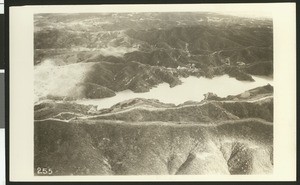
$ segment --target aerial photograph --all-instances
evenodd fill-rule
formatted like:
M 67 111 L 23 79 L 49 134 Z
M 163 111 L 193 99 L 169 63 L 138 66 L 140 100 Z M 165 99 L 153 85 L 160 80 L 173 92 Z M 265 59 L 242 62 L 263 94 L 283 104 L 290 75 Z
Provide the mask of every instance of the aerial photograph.
M 34 176 L 61 176 L 158 175 L 260 175 L 273 174 L 273 21 L 271 17 L 253 16 L 242 16 L 217 12 L 132 12 L 84 13 L 42 13 L 34 14 L 34 75 Z

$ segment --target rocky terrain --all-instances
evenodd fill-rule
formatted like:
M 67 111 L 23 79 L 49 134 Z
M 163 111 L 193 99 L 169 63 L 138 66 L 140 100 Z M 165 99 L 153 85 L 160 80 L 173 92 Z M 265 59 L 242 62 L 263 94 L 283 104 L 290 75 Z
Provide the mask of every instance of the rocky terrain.
M 53 169 L 53 175 L 139 175 L 210 174 L 268 174 L 273 172 L 273 87 L 268 85 L 250 90 L 238 95 L 220 98 L 211 93 L 206 95 L 206 99 L 200 102 L 187 102 L 181 105 L 165 104 L 156 100 L 146 99 L 134 99 L 121 102 L 108 109 L 97 110 L 94 106 L 80 105 L 66 101 L 57 102 L 52 100 L 47 100 L 35 105 L 34 142 L 34 167 L 44 166 Z
M 252 75 L 273 76 L 273 28 L 272 20 L 266 19 L 243 18 L 212 13 L 104 13 L 102 14 L 37 14 L 34 18 L 35 22 L 34 43 L 35 86 L 36 100 L 45 99 L 78 99 L 87 98 L 96 99 L 114 96 L 116 92 L 129 89 L 135 92 L 146 92 L 160 83 L 166 82 L 172 87 L 181 84 L 180 77 L 194 76 L 211 78 L 215 76 L 226 74 L 239 80 L 248 81 L 253 81 Z M 63 91 L 58 89 L 68 83 L 67 88 Z M 53 70 L 43 71 L 45 65 Z

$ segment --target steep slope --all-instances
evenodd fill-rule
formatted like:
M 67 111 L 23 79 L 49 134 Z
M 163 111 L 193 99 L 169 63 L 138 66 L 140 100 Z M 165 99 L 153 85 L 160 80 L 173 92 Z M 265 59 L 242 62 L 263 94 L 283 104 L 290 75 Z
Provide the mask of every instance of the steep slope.
M 200 102 L 189 102 L 176 106 L 172 104 L 165 104 L 156 100 L 136 99 L 121 102 L 108 109 L 97 110 L 96 107 L 64 102 L 45 101 L 35 106 L 35 121 L 34 125 L 35 137 L 35 167 L 46 166 L 53 170 L 53 175 L 154 175 L 213 174 L 267 174 L 272 173 L 273 165 L 273 107 L 272 86 L 269 85 L 246 91 L 250 95 L 245 97 L 238 95 L 216 100 L 208 98 Z
M 272 125 L 258 120 L 240 120 L 242 121 L 224 122 L 218 125 L 213 125 L 205 126 L 197 124 L 179 125 L 173 124 L 151 123 L 118 123 L 114 121 L 104 122 L 106 121 L 74 121 L 67 123 L 56 121 L 35 121 L 35 167 L 40 166 L 47 166 L 53 170 L 53 175 L 140 175 L 203 174 L 234 174 L 238 173 L 245 174 L 267 174 L 272 172 Z

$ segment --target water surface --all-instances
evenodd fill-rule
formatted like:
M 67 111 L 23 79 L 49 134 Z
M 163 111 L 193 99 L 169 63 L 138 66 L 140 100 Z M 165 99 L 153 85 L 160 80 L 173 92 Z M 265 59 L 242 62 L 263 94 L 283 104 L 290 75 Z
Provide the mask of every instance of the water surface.
M 202 77 L 199 78 L 191 76 L 187 78 L 182 78 L 181 80 L 183 83 L 170 89 L 169 84 L 165 83 L 160 84 L 156 87 L 152 88 L 149 92 L 143 93 L 135 93 L 131 90 L 127 90 L 116 93 L 116 96 L 108 98 L 98 99 L 89 99 L 77 100 L 76 103 L 88 105 L 97 105 L 99 109 L 108 108 L 119 102 L 135 98 L 156 99 L 164 103 L 173 103 L 177 105 L 183 103 L 187 101 L 200 101 L 204 99 L 204 93 L 211 92 L 216 94 L 220 97 L 225 97 L 229 95 L 236 95 L 244 92 L 244 91 L 269 84 L 273 85 L 272 79 L 257 76 L 253 76 L 254 82 L 243 81 L 239 81 L 234 78 L 232 78 L 227 75 L 219 76 L 210 79 Z

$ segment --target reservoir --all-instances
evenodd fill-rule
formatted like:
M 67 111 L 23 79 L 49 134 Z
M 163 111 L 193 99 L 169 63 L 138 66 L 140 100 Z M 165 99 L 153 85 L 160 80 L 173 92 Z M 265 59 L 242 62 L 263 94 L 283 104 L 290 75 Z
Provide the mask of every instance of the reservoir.
M 180 78 L 183 83 L 172 88 L 169 87 L 169 84 L 165 83 L 160 84 L 152 89 L 148 92 L 142 93 L 135 93 L 130 90 L 121 91 L 116 93 L 116 96 L 107 98 L 99 99 L 85 99 L 74 101 L 77 103 L 87 105 L 96 105 L 98 110 L 101 109 L 108 108 L 120 102 L 131 99 L 135 98 L 156 99 L 164 103 L 172 103 L 177 105 L 183 103 L 187 101 L 200 101 L 204 99 L 204 94 L 210 92 L 214 93 L 220 97 L 226 97 L 229 95 L 236 95 L 244 92 L 244 91 L 269 84 L 273 85 L 273 80 L 270 78 L 256 76 L 252 76 L 255 81 L 251 82 L 245 81 L 240 81 L 230 77 L 227 75 L 222 75 L 210 79 L 202 77 L 199 78 L 191 76 L 186 78 Z

